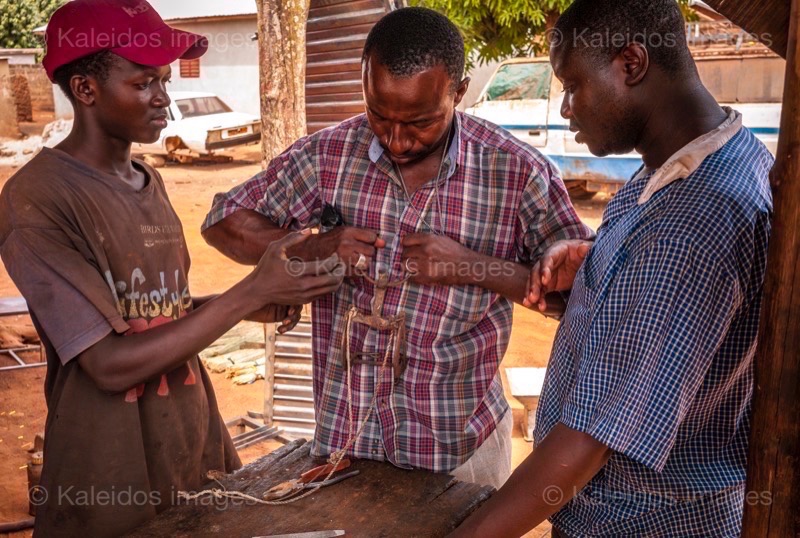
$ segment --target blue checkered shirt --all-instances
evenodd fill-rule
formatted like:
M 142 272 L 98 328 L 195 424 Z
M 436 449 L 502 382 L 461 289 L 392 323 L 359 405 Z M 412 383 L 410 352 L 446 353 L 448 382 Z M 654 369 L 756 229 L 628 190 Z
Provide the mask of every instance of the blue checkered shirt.
M 592 436 L 613 450 L 610 460 L 582 491 L 550 520 L 567 536 L 739 536 L 741 526 L 753 380 L 753 366 L 772 207 L 768 175 L 774 159 L 752 133 L 743 127 L 720 149 L 706 157 L 693 173 L 658 190 L 646 203 L 637 203 L 653 172 L 636 175 L 608 205 L 594 245 L 577 276 L 565 316 L 558 331 L 538 410 L 535 440 L 540 443 L 558 422 Z

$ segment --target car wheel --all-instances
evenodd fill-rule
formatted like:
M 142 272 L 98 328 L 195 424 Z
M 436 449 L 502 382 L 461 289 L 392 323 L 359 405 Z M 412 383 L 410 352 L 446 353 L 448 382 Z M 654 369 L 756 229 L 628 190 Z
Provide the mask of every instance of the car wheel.
M 565 180 L 564 182 L 570 197 L 574 200 L 590 200 L 598 193 L 587 190 L 586 181 Z

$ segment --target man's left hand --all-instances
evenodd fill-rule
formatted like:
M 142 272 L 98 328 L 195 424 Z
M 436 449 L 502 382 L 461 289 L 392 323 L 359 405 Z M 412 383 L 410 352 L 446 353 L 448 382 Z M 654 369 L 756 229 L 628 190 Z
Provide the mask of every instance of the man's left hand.
M 402 258 L 405 268 L 414 274 L 412 281 L 419 284 L 432 285 L 459 285 L 468 282 L 472 270 L 471 265 L 476 253 L 448 237 L 422 233 L 416 233 L 405 236 L 402 240 L 403 251 Z

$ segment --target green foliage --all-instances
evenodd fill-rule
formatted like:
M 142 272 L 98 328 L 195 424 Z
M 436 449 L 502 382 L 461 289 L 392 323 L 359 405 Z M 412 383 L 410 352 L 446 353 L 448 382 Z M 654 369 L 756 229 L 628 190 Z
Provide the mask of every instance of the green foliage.
M 409 0 L 411 5 L 428 7 L 446 15 L 460 28 L 464 36 L 467 57 L 470 64 L 475 60 L 482 64 L 515 56 L 527 56 L 545 53 L 547 49 L 546 31 L 553 26 L 559 15 L 571 4 L 573 0 Z M 696 17 L 688 5 L 690 0 L 678 0 L 685 15 L 689 18 Z
M 0 48 L 35 48 L 43 46 L 42 40 L 33 34 L 33 29 L 45 24 L 56 8 L 63 4 L 67 0 L 0 0 Z

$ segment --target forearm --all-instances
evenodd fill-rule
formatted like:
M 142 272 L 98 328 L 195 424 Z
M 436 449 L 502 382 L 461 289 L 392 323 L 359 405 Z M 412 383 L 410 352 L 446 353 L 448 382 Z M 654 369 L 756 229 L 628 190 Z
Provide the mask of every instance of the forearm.
M 514 472 L 504 486 L 461 525 L 451 536 L 455 538 L 492 536 L 497 537 L 516 537 L 521 536 L 561 508 L 596 475 L 606 463 L 611 453 L 610 449 L 586 434 L 570 429 L 559 422 L 533 452 Z
M 460 279 L 459 284 L 466 285 L 476 285 L 499 294 L 521 304 L 525 296 L 528 277 L 532 268 L 522 264 L 473 252 L 461 267 L 456 269 L 456 274 Z
M 207 243 L 238 263 L 249 265 L 255 265 L 271 243 L 286 236 L 291 231 L 282 229 L 266 217 L 255 211 L 242 209 L 203 231 L 202 235 Z
M 212 298 L 183 318 L 145 331 L 127 336 L 111 334 L 82 353 L 77 359 L 82 367 L 101 389 L 111 392 L 119 392 L 173 370 L 204 349 L 247 315 L 258 308 L 252 300 L 252 296 L 244 280 L 225 293 Z

